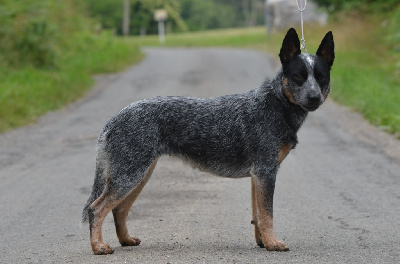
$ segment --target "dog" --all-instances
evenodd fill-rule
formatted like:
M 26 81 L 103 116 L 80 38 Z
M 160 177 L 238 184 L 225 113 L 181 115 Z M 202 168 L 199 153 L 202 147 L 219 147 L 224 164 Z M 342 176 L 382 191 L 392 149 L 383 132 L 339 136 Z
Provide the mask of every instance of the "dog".
M 91 247 L 94 254 L 113 254 L 113 250 L 109 245 L 103 242 L 101 229 L 104 218 L 112 210 L 118 238 L 121 246 L 137 246 L 142 241 L 128 234 L 126 222 L 129 210 L 153 172 L 158 158 L 164 154 L 180 158 L 199 169 L 220 176 L 232 178 L 251 177 L 252 210 L 255 238 L 257 245 L 271 251 L 288 251 L 286 244 L 278 240 L 273 230 L 273 197 L 277 172 L 281 163 L 298 142 L 297 133 L 307 116 L 308 112 L 316 110 L 326 99 L 330 91 L 330 71 L 335 58 L 333 36 L 331 31 L 325 35 L 315 55 L 301 53 L 299 38 L 295 30 L 291 27 L 284 38 L 279 55 L 282 67 L 273 79 L 264 81 L 258 88 L 241 94 L 228 95 L 205 99 L 189 97 L 158 97 L 137 102 L 131 104 L 109 120 L 101 131 L 98 138 L 95 177 L 92 192 L 83 211 L 83 222 L 89 221 Z

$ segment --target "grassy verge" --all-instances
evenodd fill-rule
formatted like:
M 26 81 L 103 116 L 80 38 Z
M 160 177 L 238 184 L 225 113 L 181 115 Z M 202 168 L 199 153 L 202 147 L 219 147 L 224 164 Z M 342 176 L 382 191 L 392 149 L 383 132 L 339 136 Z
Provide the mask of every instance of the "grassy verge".
M 336 45 L 336 58 L 332 72 L 332 98 L 338 102 L 347 106 L 363 114 L 365 118 L 374 124 L 391 133 L 400 134 L 400 76 L 396 71 L 400 70 L 396 63 L 400 61 L 399 53 L 393 52 L 394 48 L 388 41 L 388 32 L 385 28 L 385 20 L 380 17 L 367 17 L 354 14 L 339 17 L 324 27 L 318 27 L 314 25 L 306 25 L 305 29 L 307 49 L 310 53 L 314 53 L 326 32 L 332 29 Z M 266 37 L 264 28 L 253 28 L 251 29 L 235 29 L 179 34 L 167 36 L 164 46 L 205 47 L 211 46 L 222 47 L 236 47 L 263 50 L 277 55 L 285 32 L 276 33 Z M 129 42 L 142 46 L 160 46 L 156 36 L 149 37 L 138 37 L 129 39 Z
M 40 116 L 49 111 L 57 109 L 83 96 L 93 83 L 92 74 L 96 73 L 113 72 L 121 70 L 125 67 L 139 61 L 143 56 L 138 46 L 127 43 L 109 36 L 101 35 L 90 39 L 93 43 L 81 50 L 68 51 L 59 57 L 57 64 L 57 68 L 49 69 L 39 69 L 27 66 L 22 68 L 15 69 L 4 67 L 0 70 L 0 132 L 33 122 Z
M 265 46 L 267 38 L 265 33 L 265 29 L 260 27 L 255 28 L 247 28 L 227 29 L 223 29 L 206 31 L 183 33 L 167 35 L 165 43 L 160 46 L 157 36 L 133 37 L 126 39 L 129 41 L 141 46 L 152 46 L 157 47 L 161 46 L 172 47 L 230 47 L 247 48 L 245 47 L 253 48 L 256 46 L 261 44 Z

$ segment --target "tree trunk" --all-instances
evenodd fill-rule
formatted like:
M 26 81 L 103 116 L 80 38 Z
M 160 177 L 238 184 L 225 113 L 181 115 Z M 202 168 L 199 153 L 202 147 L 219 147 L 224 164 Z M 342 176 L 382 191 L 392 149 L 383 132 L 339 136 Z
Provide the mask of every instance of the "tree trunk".
M 124 0 L 123 9 L 123 35 L 125 36 L 129 35 L 130 17 L 130 5 L 129 0 Z

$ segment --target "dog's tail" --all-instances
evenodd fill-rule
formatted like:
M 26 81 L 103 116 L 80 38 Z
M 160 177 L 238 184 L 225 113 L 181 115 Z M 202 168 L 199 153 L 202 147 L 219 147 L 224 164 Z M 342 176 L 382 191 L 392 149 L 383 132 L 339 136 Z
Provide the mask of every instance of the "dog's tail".
M 82 213 L 82 223 L 87 223 L 89 220 L 89 208 L 92 203 L 102 194 L 106 186 L 106 183 L 108 171 L 108 159 L 105 148 L 106 138 L 106 133 L 102 132 L 99 137 L 97 144 L 97 148 L 96 167 L 94 183 L 93 185 L 91 194 L 87 201 Z

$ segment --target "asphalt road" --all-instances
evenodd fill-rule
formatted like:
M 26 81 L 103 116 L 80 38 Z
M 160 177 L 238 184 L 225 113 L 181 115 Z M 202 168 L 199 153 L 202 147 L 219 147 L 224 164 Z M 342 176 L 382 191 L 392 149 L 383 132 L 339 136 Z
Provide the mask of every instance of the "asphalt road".
M 47 115 L 37 124 L 0 135 L 0 263 L 400 263 L 400 142 L 369 125 L 358 115 L 331 102 L 310 115 L 299 133 L 299 144 L 284 161 L 278 174 L 275 198 L 275 230 L 279 238 L 285 241 L 290 248 L 289 252 L 269 252 L 256 246 L 253 236 L 253 228 L 251 224 L 250 179 L 224 179 L 194 170 L 179 161 L 166 158 L 160 160 L 152 177 L 132 208 L 128 222 L 131 233 L 143 240 L 139 247 L 119 247 L 111 215 L 106 218 L 104 226 L 104 239 L 116 250 L 112 256 L 94 256 L 91 251 L 88 226 L 80 224 L 81 211 L 89 194 L 94 175 L 96 136 L 106 120 L 133 101 L 158 95 L 187 95 L 205 97 L 244 91 L 257 87 L 265 77 L 274 75 L 278 66 L 276 58 L 258 52 L 226 49 L 148 49 L 146 59 L 123 73 L 98 77 L 98 84 L 88 96 L 64 109 Z

